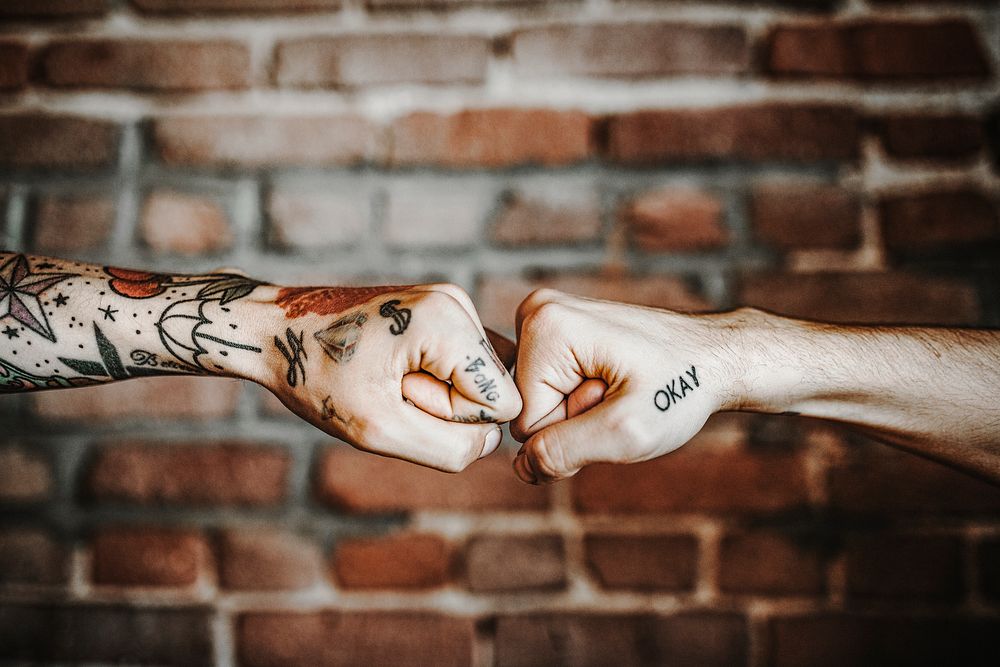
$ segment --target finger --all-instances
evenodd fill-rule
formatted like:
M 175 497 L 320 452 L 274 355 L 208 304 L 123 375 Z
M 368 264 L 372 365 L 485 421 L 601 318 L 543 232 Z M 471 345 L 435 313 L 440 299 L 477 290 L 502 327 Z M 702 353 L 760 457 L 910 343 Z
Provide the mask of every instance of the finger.
M 540 307 L 546 303 L 554 302 L 563 296 L 563 292 L 549 288 L 540 288 L 535 290 L 526 297 L 517 308 L 515 315 L 515 330 L 518 341 L 520 341 L 522 329 L 522 325 L 525 319 Z
M 482 405 L 469 400 L 452 385 L 425 372 L 415 372 L 404 375 L 402 383 L 402 392 L 404 397 L 429 414 L 442 419 L 467 423 L 485 423 L 497 421 L 493 415 L 486 412 Z
M 627 441 L 633 435 L 622 427 L 627 416 L 622 406 L 623 399 L 602 402 L 582 415 L 552 424 L 538 431 L 528 439 L 515 459 L 513 466 L 518 477 L 523 481 L 533 484 L 553 482 L 573 475 L 586 465 L 608 459 L 608 440 L 613 438 L 617 449 L 626 448 L 631 444 Z
M 578 416 L 600 403 L 603 399 L 608 387 L 607 383 L 600 379 L 591 378 L 584 381 L 562 400 L 558 406 L 530 427 L 530 432 L 534 433 L 558 422 Z M 526 434 L 525 439 L 531 434 Z

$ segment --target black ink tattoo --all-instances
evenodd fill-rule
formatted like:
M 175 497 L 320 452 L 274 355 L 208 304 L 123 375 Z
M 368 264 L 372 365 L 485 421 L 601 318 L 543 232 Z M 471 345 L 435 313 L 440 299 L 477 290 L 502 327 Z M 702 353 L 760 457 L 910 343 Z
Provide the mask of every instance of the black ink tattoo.
M 673 379 L 661 389 L 654 394 L 654 404 L 660 411 L 665 412 L 672 406 L 682 399 L 686 397 L 689 392 L 700 386 L 695 366 L 692 365 L 690 370 L 686 371 L 681 375 Z M 689 377 L 693 383 L 694 387 L 685 379 L 685 375 Z
M 396 308 L 402 302 L 398 300 L 392 300 L 380 305 L 379 313 L 382 317 L 394 319 L 394 324 L 390 326 L 390 332 L 394 335 L 400 335 L 405 332 L 410 322 L 411 316 L 411 310 L 407 308 Z
M 97 383 L 94 379 L 83 377 L 64 377 L 57 374 L 49 376 L 39 376 L 28 372 L 0 358 L 0 392 L 18 392 L 27 390 L 61 388 L 65 388 L 92 385 Z
M 177 302 L 166 308 L 161 314 L 156 326 L 161 341 L 168 352 L 176 359 L 195 370 L 205 370 L 199 358 L 210 351 L 205 345 L 212 343 L 222 348 L 243 350 L 258 353 L 262 352 L 261 348 L 231 340 L 223 336 L 229 334 L 228 322 L 230 310 L 222 306 L 220 300 L 196 298 Z M 221 357 L 228 355 L 228 350 L 216 348 Z
M 332 397 L 328 395 L 322 400 L 320 418 L 325 421 L 335 418 L 340 419 L 340 418 L 331 402 Z
M 339 319 L 323 330 L 316 332 L 314 336 L 326 354 L 334 361 L 338 363 L 346 363 L 352 358 L 357 349 L 361 334 L 361 329 L 367 320 L 367 315 L 361 312 Z
M 499 398 L 498 388 L 494 379 L 481 372 L 484 368 L 486 364 L 482 357 L 478 357 L 465 368 L 465 372 L 474 374 L 473 380 L 480 394 L 484 396 L 490 403 L 496 402 Z
M 69 302 L 69 298 L 60 292 L 57 296 L 53 298 L 53 302 L 57 308 L 58 307 L 64 306 Z
M 304 331 L 297 336 L 290 328 L 286 328 L 286 338 L 288 342 L 287 346 L 278 336 L 274 336 L 274 344 L 287 361 L 289 366 L 286 377 L 287 382 L 292 388 L 297 385 L 299 376 L 301 376 L 302 384 L 306 383 L 306 374 L 303 360 L 308 358 L 303 345 Z
M 60 361 L 73 370 L 86 376 L 107 377 L 115 380 L 170 373 L 158 369 L 154 370 L 157 365 L 155 355 L 142 351 L 133 351 L 130 356 L 135 364 L 126 366 L 123 362 L 117 349 L 106 336 L 95 321 L 93 324 L 95 341 L 102 361 L 87 360 L 59 357 Z M 175 367 L 182 372 L 191 373 L 191 368 L 162 364 L 163 367 Z
M 44 291 L 59 283 L 76 276 L 68 273 L 33 273 L 24 254 L 18 254 L 12 256 L 0 266 L 0 319 L 10 317 L 28 329 L 55 343 L 56 338 L 49 325 L 40 297 Z
M 97 309 L 104 314 L 104 319 L 107 320 L 116 321 L 114 316 L 119 310 L 113 309 L 110 305 L 104 308 Z
M 7 336 L 9 340 L 15 338 L 19 338 L 19 334 L 18 330 L 11 327 L 8 325 L 2 333 Z
M 492 423 L 496 423 L 497 419 L 492 416 L 487 414 L 484 410 L 480 409 L 479 415 L 454 416 L 451 420 L 457 422 L 471 424 Z

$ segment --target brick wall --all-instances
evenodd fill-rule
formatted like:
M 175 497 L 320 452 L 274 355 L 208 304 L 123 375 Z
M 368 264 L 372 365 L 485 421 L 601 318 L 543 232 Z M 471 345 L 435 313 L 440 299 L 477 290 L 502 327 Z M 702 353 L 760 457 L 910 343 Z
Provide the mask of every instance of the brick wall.
M 487 324 L 509 331 L 516 302 L 536 285 L 692 311 L 749 303 L 797 315 L 844 320 L 1000 325 L 1000 10 L 992 2 L 860 0 L 689 1 L 575 0 L 6 0 L 0 4 L 0 231 L 4 246 L 110 263 L 193 271 L 234 264 L 271 281 L 390 282 L 448 279 L 472 292 Z M 543 489 L 524 487 L 509 472 L 510 447 L 454 477 L 355 452 L 296 419 L 258 388 L 224 380 L 167 378 L 0 401 L 0 659 L 240 666 L 320 664 L 533 665 L 689 665 L 997 664 L 1000 653 L 1000 488 L 823 424 L 721 415 L 691 445 L 663 459 L 628 467 L 594 466 L 570 482 Z

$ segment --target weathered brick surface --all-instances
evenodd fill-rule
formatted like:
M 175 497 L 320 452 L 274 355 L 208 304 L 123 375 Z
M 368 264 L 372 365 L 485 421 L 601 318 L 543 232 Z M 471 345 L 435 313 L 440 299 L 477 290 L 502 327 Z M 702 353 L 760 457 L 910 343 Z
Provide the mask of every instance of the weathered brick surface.
M 311 587 L 323 578 L 322 561 L 318 546 L 309 539 L 284 530 L 260 526 L 235 528 L 224 531 L 218 541 L 219 581 L 222 587 L 233 590 L 293 590 Z
M 695 584 L 697 573 L 698 541 L 693 535 L 662 535 L 646 536 L 590 534 L 585 537 L 584 545 L 586 562 L 591 572 L 603 588 L 612 589 L 626 589 L 680 591 L 691 590 Z
M 319 612 L 315 613 L 261 613 L 245 614 L 238 620 L 237 647 L 240 663 L 249 667 L 272 667 L 306 665 L 333 666 L 394 664 L 404 656 L 406 664 L 415 666 L 462 667 L 472 663 L 474 628 L 472 619 L 408 612 Z
M 498 620 L 496 639 L 496 664 L 500 667 L 540 667 L 557 664 L 594 666 L 615 664 L 645 666 L 668 664 L 684 664 L 712 666 L 745 664 L 747 631 L 745 620 L 737 614 L 695 613 L 661 617 L 628 615 L 601 615 L 567 614 L 504 616 Z
M 28 64 L 29 50 L 27 44 L 17 41 L 1 41 L 0 46 L 0 90 L 9 90 L 22 88 L 28 80 Z
M 990 618 L 917 617 L 878 615 L 830 614 L 777 618 L 771 621 L 769 636 L 771 647 L 768 663 L 780 667 L 811 666 L 836 666 L 850 664 L 932 665 L 946 663 L 991 666 L 1000 650 L 1000 623 Z
M 65 39 L 50 43 L 39 57 L 45 82 L 53 86 L 70 87 L 108 87 L 162 90 L 240 89 L 250 84 L 250 55 L 248 46 L 234 41 L 180 40 L 157 40 Z
M 804 462 L 798 454 L 778 452 L 759 453 L 737 450 L 716 452 L 698 451 L 698 447 L 688 447 L 651 461 L 628 465 L 595 464 L 584 469 L 572 480 L 575 505 L 581 511 L 587 513 L 631 513 L 698 512 L 731 513 L 785 511 L 801 507 L 807 503 Z
M 332 571 L 338 586 L 348 589 L 424 589 L 437 587 L 447 584 L 453 578 L 455 556 L 453 546 L 439 535 L 410 533 L 380 537 L 343 539 L 336 544 L 332 558 Z
M 878 123 L 883 149 L 892 157 L 906 160 L 913 159 L 960 160 L 973 158 L 983 148 L 985 140 L 982 121 L 974 115 L 943 115 L 907 114 L 889 116 L 881 119 Z
M 814 25 L 780 25 L 773 29 L 768 39 L 766 62 L 768 70 L 776 75 L 822 77 L 864 80 L 892 80 L 985 78 L 991 73 L 991 68 L 982 44 L 973 27 L 964 19 L 921 21 L 860 21 L 849 23 L 822 23 Z
M 335 189 L 328 186 L 312 188 L 288 186 L 277 188 L 270 193 L 267 208 L 270 223 L 269 230 L 270 242 L 284 249 L 310 251 L 332 247 L 350 246 L 363 242 L 368 234 L 372 209 L 372 194 L 369 189 L 350 187 Z
M 159 189 L 151 194 L 145 200 L 140 220 L 140 232 L 144 243 L 155 252 L 182 254 L 186 255 L 207 254 L 221 251 L 231 246 L 234 240 L 227 213 L 222 204 L 210 197 Z
M 204 166 L 252 168 L 270 166 L 319 166 L 356 164 L 370 158 L 375 148 L 375 131 L 368 121 L 355 115 L 328 114 L 321 116 L 283 115 L 267 116 L 197 116 L 181 115 L 156 119 L 152 128 L 154 148 L 162 161 L 173 166 Z
M 76 116 L 27 113 L 0 114 L 0 166 L 12 168 L 35 168 L 92 169 L 110 166 L 116 162 L 120 130 L 113 122 Z
M 526 183 L 504 193 L 499 210 L 490 227 L 490 238 L 494 243 L 506 247 L 519 247 L 569 245 L 600 242 L 602 228 L 601 207 L 598 195 L 590 183 L 558 182 L 551 185 L 537 185 Z
M 723 221 L 723 203 L 709 193 L 695 190 L 668 187 L 642 193 L 627 203 L 621 212 L 621 216 L 628 229 L 633 243 L 642 250 L 651 252 L 670 251 L 696 251 L 716 249 L 726 246 L 730 235 Z
M 791 276 L 775 274 L 758 274 L 744 277 L 739 295 L 739 302 L 792 316 L 839 322 L 962 325 L 976 324 L 980 316 L 979 299 L 973 286 L 963 279 L 905 273 L 826 273 Z
M 179 586 L 191 586 L 210 567 L 211 559 L 208 545 L 202 535 L 192 530 L 138 527 L 101 529 L 92 542 L 92 580 L 97 585 L 172 587 Z
M 1000 215 L 996 204 L 987 196 L 977 190 L 954 190 L 909 195 L 887 196 L 879 202 L 884 242 L 891 252 L 903 255 L 924 255 L 963 251 L 974 251 L 990 245 L 1000 245 Z
M 0 529 L 0 585 L 19 584 L 55 585 L 66 583 L 68 576 L 68 561 L 66 549 L 44 530 L 3 526 Z
M 846 545 L 846 587 L 849 596 L 858 600 L 891 599 L 946 601 L 958 601 L 963 592 L 963 559 L 961 542 L 955 536 L 929 536 L 865 535 L 851 536 Z
M 826 185 L 776 181 L 759 184 L 752 192 L 750 213 L 755 238 L 768 245 L 783 249 L 853 248 L 860 242 L 860 229 L 859 225 L 860 203 L 858 194 L 847 189 Z
M 526 77 L 572 75 L 615 76 L 667 76 L 683 74 L 733 74 L 745 71 L 749 64 L 749 49 L 744 31 L 738 26 L 703 26 L 688 24 L 656 22 L 616 23 L 607 24 L 553 25 L 518 31 L 513 37 L 512 53 L 518 74 Z
M 23 661 L 95 662 L 121 662 L 189 667 L 208 667 L 214 663 L 210 626 L 210 612 L 204 607 L 182 608 L 130 607 L 123 605 L 18 604 L 7 602 L 0 605 L 0 658 Z
M 529 536 L 507 535 L 482 535 L 471 538 L 466 550 L 466 574 L 469 588 L 476 592 L 496 592 L 538 589 L 547 590 L 563 588 L 566 580 L 564 546 L 561 537 L 554 535 L 535 535 Z
M 53 475 L 50 462 L 47 456 L 28 447 L 13 445 L 1 445 L 0 453 L 0 503 L 27 503 L 44 501 L 48 498 L 53 486 Z
M 1000 599 L 1000 540 L 990 538 L 983 541 L 976 551 L 978 577 L 984 592 L 988 598 L 995 601 Z
M 164 443 L 128 443 L 99 447 L 87 477 L 86 489 L 92 498 L 99 501 L 149 505 L 231 505 L 264 506 L 278 504 L 285 498 L 290 458 L 284 449 L 238 442 L 194 444 Z
M 12 18 L 58 18 L 96 16 L 105 13 L 109 7 L 109 0 L 8 0 L 0 4 L 0 16 Z
M 518 511 L 543 510 L 548 506 L 548 492 L 542 488 L 527 488 L 512 475 L 509 456 L 501 453 L 476 462 L 461 473 L 453 475 L 415 466 L 401 461 L 376 457 L 341 446 L 328 450 L 320 460 L 317 479 L 317 494 L 322 502 L 347 511 L 359 513 L 394 512 L 427 509 L 481 511 L 504 509 Z
M 226 379 L 174 377 L 136 379 L 127 383 L 117 383 L 55 393 L 49 392 L 31 395 L 33 412 L 39 417 L 47 420 L 104 421 L 127 419 L 175 419 L 200 420 L 224 417 L 232 414 L 235 409 L 241 387 L 238 382 Z
M 344 0 L 130 0 L 130 3 L 140 11 L 150 13 L 178 14 L 229 13 L 268 13 L 334 10 L 342 6 Z
M 115 219 L 115 202 L 109 195 L 98 195 L 80 194 L 76 195 L 49 195 L 41 197 L 36 203 L 33 233 L 33 249 L 40 253 L 65 254 L 101 248 L 107 243 L 112 232 Z
M 385 242 L 392 247 L 402 249 L 417 247 L 453 247 L 470 246 L 478 240 L 485 220 L 495 201 L 495 193 L 491 187 L 477 183 L 447 182 L 438 183 L 417 180 L 393 183 L 386 193 L 385 216 L 382 232 Z
M 802 596 L 819 596 L 825 591 L 825 561 L 822 544 L 813 536 L 792 533 L 784 534 L 773 531 L 755 531 L 725 535 L 720 545 L 718 587 L 724 593 L 743 595 Z
M 342 87 L 402 83 L 477 83 L 485 77 L 490 44 L 486 38 L 470 36 L 423 34 L 385 34 L 376 35 L 309 38 L 286 41 L 278 45 L 276 80 L 279 85 L 305 87 Z
M 606 157 L 611 161 L 632 164 L 707 162 L 723 160 L 778 161 L 800 162 L 853 160 L 858 156 L 859 117 L 850 107 L 831 105 L 764 104 L 717 108 L 648 110 L 616 114 L 608 120 Z
M 546 166 L 567 165 L 585 160 L 591 155 L 591 119 L 583 112 L 534 109 L 470 109 L 452 115 L 418 111 L 393 122 L 390 163 L 395 166 L 427 165 L 448 168 L 499 168 L 534 164 Z

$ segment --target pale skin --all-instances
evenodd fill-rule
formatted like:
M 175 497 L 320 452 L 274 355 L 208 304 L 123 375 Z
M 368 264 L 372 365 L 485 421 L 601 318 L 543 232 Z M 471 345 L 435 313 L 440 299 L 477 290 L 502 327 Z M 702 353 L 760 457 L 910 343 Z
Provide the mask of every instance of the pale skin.
M 795 320 L 751 309 L 705 315 L 694 315 L 584 298 L 545 289 L 534 292 L 520 306 L 517 315 L 518 343 L 517 382 L 525 408 L 511 424 L 511 433 L 525 445 L 514 461 L 514 470 L 525 483 L 549 482 L 569 477 L 591 462 L 629 463 L 649 460 L 677 449 L 697 433 L 714 412 L 735 410 L 808 416 L 851 424 L 884 441 L 1000 483 L 1000 331 L 903 327 L 852 327 Z
M 301 418 L 360 449 L 455 473 L 496 449 L 502 437 L 498 425 L 518 415 L 522 404 L 512 378 L 498 361 L 469 298 L 460 288 L 448 284 L 360 288 L 331 287 L 291 288 L 268 285 L 232 271 L 195 275 L 158 274 L 6 252 L 0 254 L 0 392 L 15 392 L 82 386 L 153 375 L 185 374 L 235 377 L 262 384 Z

